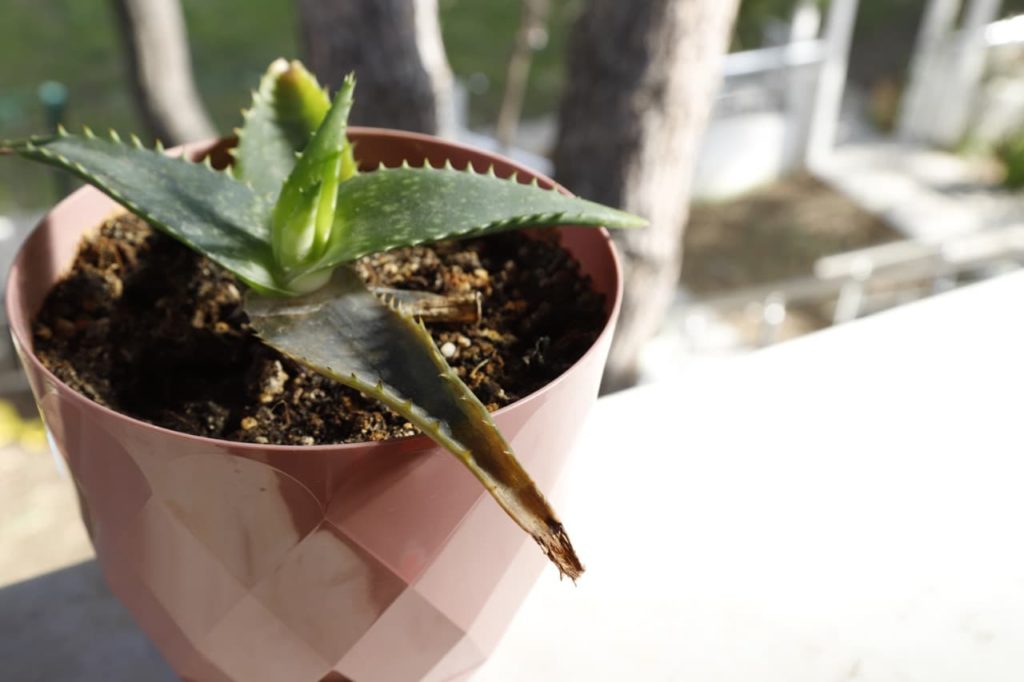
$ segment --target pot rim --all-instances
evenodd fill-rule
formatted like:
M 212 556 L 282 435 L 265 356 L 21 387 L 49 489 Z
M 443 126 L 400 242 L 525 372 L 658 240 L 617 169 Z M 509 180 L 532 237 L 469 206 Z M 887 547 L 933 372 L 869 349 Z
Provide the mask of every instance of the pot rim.
M 426 449 L 437 444 L 423 433 L 389 440 L 331 444 L 301 445 L 260 444 L 190 434 L 157 425 L 118 411 L 90 399 L 67 385 L 41 362 L 34 352 L 29 313 L 21 307 L 14 284 L 21 268 L 27 242 L 56 210 L 85 193 L 101 191 L 90 185 L 86 185 L 73 192 L 46 211 L 23 242 L 13 260 L 5 282 L 4 303 L 11 334 L 16 345 L 25 350 L 21 355 L 74 401 L 136 426 L 199 443 L 221 446 L 226 445 L 243 453 L 278 453 L 293 452 L 323 453 L 331 451 L 387 449 L 400 444 L 406 449 Z M 525 403 L 540 399 L 559 384 L 602 345 L 604 338 L 612 334 L 620 311 L 623 295 L 622 264 L 608 230 L 604 227 L 586 229 L 601 237 L 610 254 L 614 279 L 614 295 L 604 326 L 589 348 L 568 368 L 542 387 L 491 414 L 494 418 Z M 515 171 L 548 182 L 560 192 L 572 196 L 571 192 L 547 176 L 499 154 L 427 134 L 376 127 L 352 126 L 347 131 L 355 136 L 376 136 L 409 140 L 459 150 L 468 155 L 477 156 L 487 161 L 500 160 Z M 220 140 L 192 143 L 168 150 L 195 153 L 206 151 L 229 138 Z

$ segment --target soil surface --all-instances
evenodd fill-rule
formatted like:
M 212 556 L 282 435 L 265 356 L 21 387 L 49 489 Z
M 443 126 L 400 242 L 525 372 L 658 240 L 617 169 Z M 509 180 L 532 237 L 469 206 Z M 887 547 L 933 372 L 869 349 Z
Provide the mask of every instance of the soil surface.
M 380 440 L 417 433 L 405 419 L 352 390 L 293 363 L 255 338 L 242 307 L 244 288 L 231 274 L 128 214 L 110 220 L 83 242 L 71 273 L 51 291 L 33 326 L 35 351 L 43 364 L 71 387 L 99 403 L 155 424 L 190 434 L 249 442 L 305 445 Z M 491 411 L 527 395 L 561 374 L 589 348 L 605 323 L 605 302 L 569 254 L 560 247 L 555 231 L 535 231 L 529 236 L 514 232 L 482 238 L 399 250 L 366 258 L 357 265 L 365 280 L 372 285 L 445 293 L 480 291 L 483 316 L 477 324 L 428 324 L 435 342 L 446 354 L 450 365 Z

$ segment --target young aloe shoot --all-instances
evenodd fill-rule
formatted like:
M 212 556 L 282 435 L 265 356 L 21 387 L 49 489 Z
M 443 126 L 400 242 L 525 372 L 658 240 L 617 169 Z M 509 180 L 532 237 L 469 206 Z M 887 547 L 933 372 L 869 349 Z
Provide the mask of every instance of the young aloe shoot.
M 86 129 L 81 137 L 62 130 L 55 136 L 0 142 L 0 151 L 53 165 L 78 175 L 159 229 L 226 268 L 250 287 L 244 307 L 261 340 L 306 366 L 384 403 L 458 458 L 476 476 L 512 519 L 533 537 L 562 572 L 575 580 L 584 570 L 560 522 L 493 423 L 488 411 L 448 366 L 420 320 L 395 298 L 369 292 L 350 264 L 362 256 L 399 247 L 526 227 L 565 224 L 639 228 L 642 219 L 604 206 L 487 173 L 424 164 L 359 172 L 346 130 L 356 82 L 349 76 L 333 101 L 300 63 L 276 60 L 263 77 L 239 134 L 232 167 L 224 171 L 144 148 L 135 136 L 127 146 L 114 132 L 105 140 Z

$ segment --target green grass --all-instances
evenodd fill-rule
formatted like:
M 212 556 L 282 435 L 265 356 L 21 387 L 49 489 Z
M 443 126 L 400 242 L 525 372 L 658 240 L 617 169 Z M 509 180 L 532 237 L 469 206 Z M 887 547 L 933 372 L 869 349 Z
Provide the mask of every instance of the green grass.
M 36 93 L 41 82 L 54 79 L 69 87 L 68 125 L 71 129 L 85 123 L 99 130 L 140 131 L 142 127 L 131 94 L 114 15 L 107 0 L 5 0 L 0 23 L 0 138 L 46 132 L 46 119 Z M 220 131 L 227 132 L 237 123 L 239 111 L 247 102 L 261 72 L 274 57 L 298 55 L 296 19 L 292 0 L 183 0 L 196 78 L 204 102 Z M 471 119 L 476 124 L 493 122 L 500 104 L 505 66 L 519 19 L 519 4 L 513 0 L 440 0 L 443 29 L 452 68 L 460 78 L 482 73 L 490 87 L 470 97 Z M 550 43 L 536 54 L 525 108 L 527 117 L 554 109 L 564 77 L 561 64 L 568 27 L 582 4 L 581 0 L 552 0 Z M 39 209 L 57 198 L 51 171 L 5 160 L 0 161 L 0 212 Z
M 484 92 L 470 95 L 470 118 L 473 125 L 493 123 L 496 119 L 504 87 L 505 71 L 519 23 L 519 3 L 514 0 L 440 0 L 440 11 L 446 48 L 453 71 L 464 79 L 476 74 L 483 75 L 488 86 Z M 570 27 L 583 5 L 583 0 L 551 0 L 548 44 L 534 55 L 524 110 L 525 118 L 555 111 L 565 77 L 563 62 Z
M 140 131 L 142 127 L 131 95 L 114 15 L 108 2 L 99 0 L 5 0 L 0 34 L 0 137 L 15 137 L 46 131 L 46 119 L 36 94 L 39 83 L 53 79 L 66 85 L 69 93 L 67 123 L 70 128 L 86 123 L 100 130 Z M 207 108 L 220 131 L 230 132 L 266 64 L 279 55 L 296 55 L 296 44 L 292 4 L 286 0 L 184 0 L 197 82 Z M 51 171 L 4 160 L 0 165 L 0 211 L 31 210 L 53 202 L 55 190 Z

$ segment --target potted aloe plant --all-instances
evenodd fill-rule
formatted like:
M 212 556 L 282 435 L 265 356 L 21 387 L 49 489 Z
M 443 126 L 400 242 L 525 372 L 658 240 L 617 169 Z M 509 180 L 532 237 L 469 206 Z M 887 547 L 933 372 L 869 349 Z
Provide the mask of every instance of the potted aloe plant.
M 606 234 L 579 226 L 638 227 L 642 219 L 571 196 L 502 159 L 423 136 L 346 126 L 356 82 L 349 77 L 332 101 L 300 63 L 277 60 L 264 76 L 227 159 L 224 142 L 169 153 L 84 132 L 0 143 L 0 150 L 73 172 L 157 230 L 186 245 L 239 284 L 239 304 L 251 334 L 298 366 L 381 403 L 424 435 L 378 443 L 287 445 L 225 441 L 171 430 L 108 409 L 101 397 L 80 395 L 33 354 L 31 322 L 77 250 L 79 239 L 109 216 L 111 204 L 93 189 L 81 190 L 48 215 L 20 253 L 8 284 L 7 303 L 15 341 L 48 428 L 74 476 L 86 524 L 109 582 L 181 677 L 195 681 L 456 679 L 483 661 L 536 572 L 536 553 L 528 553 L 499 509 L 535 540 L 561 573 L 575 580 L 584 570 L 559 519 L 509 445 L 521 443 L 549 483 L 597 387 L 617 300 L 597 341 L 567 373 L 494 417 L 448 363 L 455 344 L 436 346 L 422 319 L 435 301 L 389 288 L 369 288 L 357 265 L 362 258 L 399 248 L 541 226 L 570 225 L 561 238 L 605 293 L 615 296 L 617 268 Z M 477 500 L 485 489 L 497 504 Z

